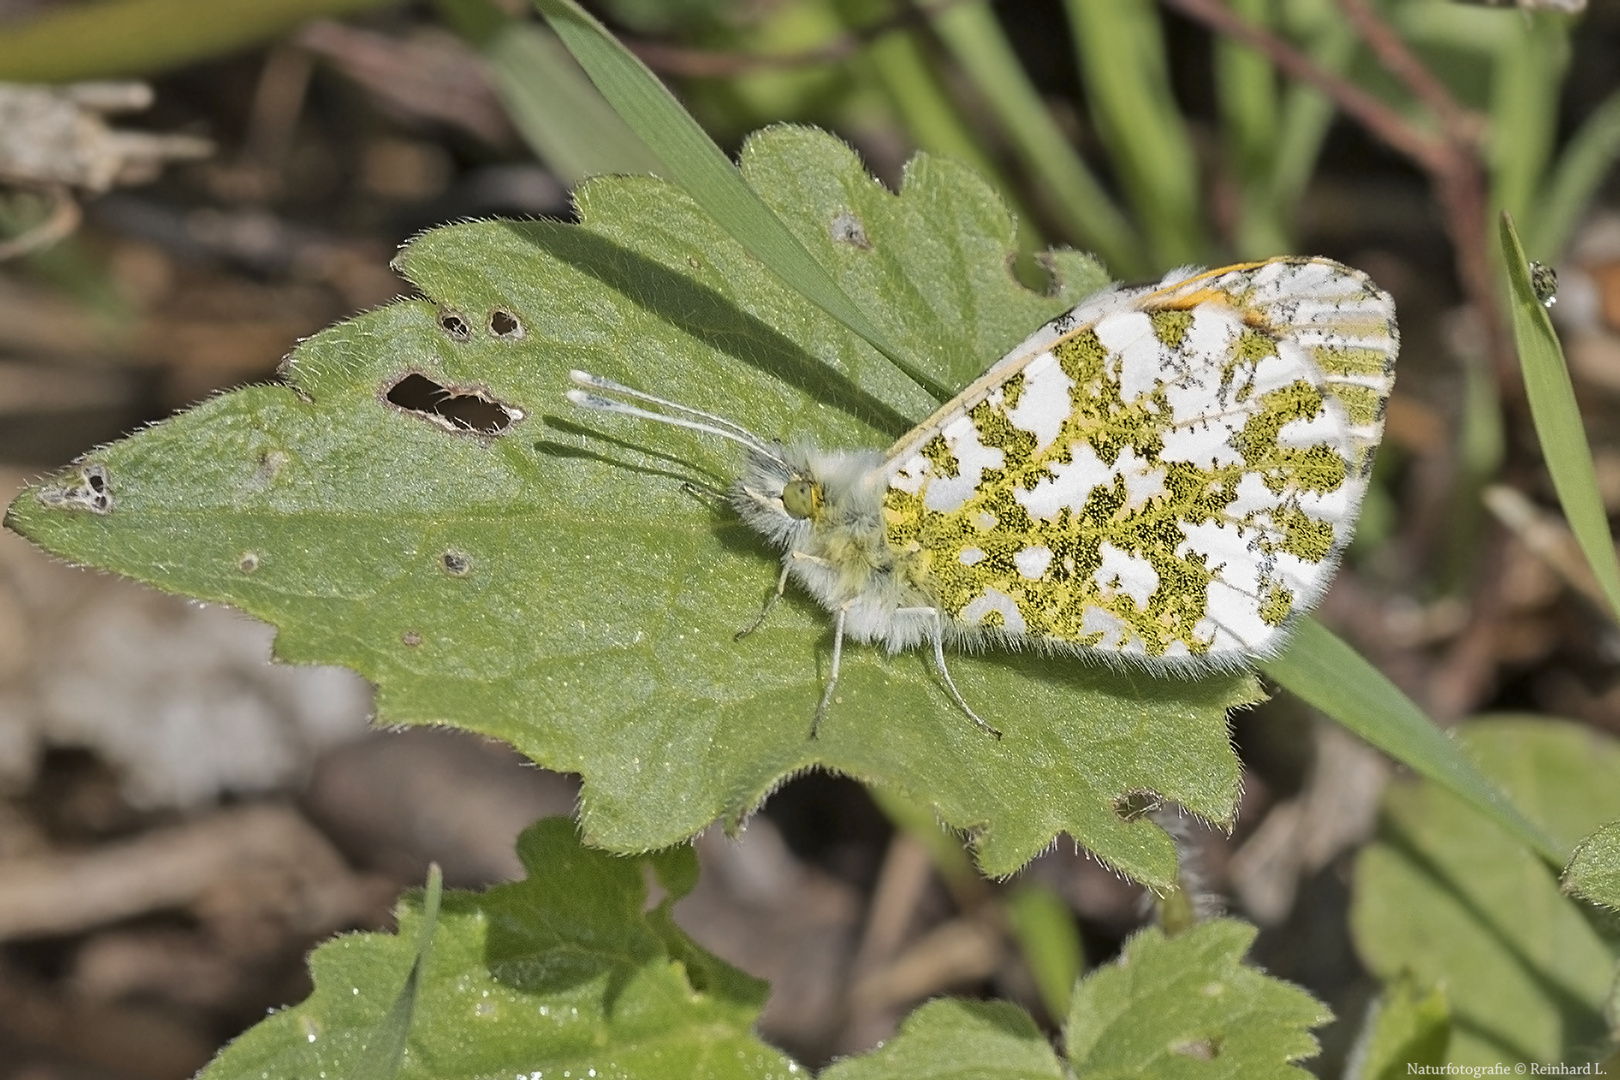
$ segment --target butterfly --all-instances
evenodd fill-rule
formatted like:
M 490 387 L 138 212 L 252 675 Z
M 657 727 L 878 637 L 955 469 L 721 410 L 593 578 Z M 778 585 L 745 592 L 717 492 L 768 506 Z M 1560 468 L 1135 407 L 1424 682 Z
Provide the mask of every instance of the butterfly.
M 1292 622 L 1319 601 L 1352 534 L 1382 431 L 1399 346 L 1393 300 L 1361 272 L 1325 258 L 1285 257 L 1209 270 L 1178 269 L 1153 285 L 1107 288 L 1042 326 L 888 450 L 845 450 L 767 441 L 721 416 L 576 370 L 568 398 L 579 407 L 682 427 L 742 444 L 748 456 L 727 498 L 743 521 L 784 554 L 777 587 L 751 631 L 793 580 L 832 613 L 834 634 L 829 672 L 811 728 L 813 738 L 833 701 L 845 640 L 883 645 L 891 654 L 926 644 L 950 698 L 984 731 L 1001 735 L 969 706 L 946 668 L 945 647 L 1029 647 L 1157 672 L 1192 675 L 1236 669 L 1280 650 Z

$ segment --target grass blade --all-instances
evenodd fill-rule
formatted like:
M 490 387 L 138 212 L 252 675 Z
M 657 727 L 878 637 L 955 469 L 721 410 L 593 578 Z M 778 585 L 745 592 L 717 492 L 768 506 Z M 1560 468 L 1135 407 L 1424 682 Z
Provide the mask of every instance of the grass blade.
M 1267 676 L 1372 745 L 1465 801 L 1529 848 L 1559 867 L 1565 864 L 1567 854 L 1476 770 L 1460 749 L 1412 701 L 1356 651 L 1313 618 L 1301 619 L 1285 652 L 1257 665 Z
M 933 379 L 890 343 L 789 229 L 743 181 L 740 172 L 648 68 L 572 0 L 535 0 L 536 6 L 620 117 L 660 157 L 668 172 L 717 223 L 782 280 L 872 346 L 914 382 L 942 402 L 953 396 L 951 390 Z
M 1232 238 L 1238 255 L 1244 259 L 1263 258 L 1289 249 L 1283 213 L 1284 206 L 1276 200 L 1268 182 L 1278 143 L 1280 107 L 1276 73 L 1268 60 L 1255 49 L 1219 35 L 1214 44 L 1215 88 L 1223 140 L 1225 170 L 1240 192 L 1239 218 Z M 1233 0 L 1232 9 L 1252 24 L 1269 27 L 1267 0 Z
M 1171 93 L 1161 25 L 1151 0 L 1067 0 L 1066 6 L 1091 111 L 1160 268 L 1207 261 L 1208 247 L 1199 198 L 1200 171 L 1188 132 Z
M 1500 220 L 1500 237 L 1508 275 L 1512 324 L 1536 432 L 1564 514 L 1616 618 L 1620 620 L 1620 570 L 1596 478 L 1592 455 L 1562 349 L 1545 308 L 1535 295 L 1529 276 L 1528 262 L 1509 215 L 1504 211 Z
M 1033 978 L 1049 1018 L 1067 1018 L 1069 1011 L 1073 987 L 1084 969 L 1083 943 L 1073 914 L 1065 901 L 1049 887 L 1034 881 L 1026 881 L 1008 897 L 1006 910 L 1008 925 Z
M 419 985 L 430 955 L 433 937 L 437 924 L 442 894 L 442 871 L 435 862 L 430 867 L 424 898 L 415 958 L 404 984 L 389 1010 L 372 1031 L 349 1080 L 391 1080 L 399 1073 L 412 1023 Z
M 498 93 L 512 121 L 535 154 L 570 188 L 589 175 L 662 173 L 662 162 L 617 115 L 555 37 L 535 25 L 513 21 L 496 34 L 484 48 L 484 56 Z
M 1286 222 L 1292 218 L 1314 170 L 1321 146 L 1336 114 L 1335 106 L 1321 91 L 1302 83 L 1292 83 L 1284 93 L 1280 124 L 1281 131 L 1277 142 L 1270 183 L 1282 219 Z M 1326 71 L 1342 75 L 1355 55 L 1358 38 L 1343 21 L 1335 20 L 1316 30 L 1308 50 L 1310 57 Z
M 1492 64 L 1490 114 L 1491 119 L 1488 152 L 1494 204 L 1520 216 L 1528 216 L 1553 150 L 1557 130 L 1559 91 L 1569 55 L 1567 28 L 1559 20 L 1531 17 L 1511 44 L 1498 51 Z
M 1019 160 L 1039 184 L 1073 239 L 1098 255 L 1118 277 L 1129 280 L 1150 277 L 1153 268 L 1143 256 L 1142 239 L 1058 127 L 1015 54 L 987 2 L 974 0 L 934 9 L 932 17 L 933 28 L 991 108 Z
M 1577 129 L 1556 165 L 1538 211 L 1528 220 L 1525 247 L 1531 258 L 1549 261 L 1557 259 L 1568 244 L 1578 221 L 1620 154 L 1620 90 L 1606 98 Z

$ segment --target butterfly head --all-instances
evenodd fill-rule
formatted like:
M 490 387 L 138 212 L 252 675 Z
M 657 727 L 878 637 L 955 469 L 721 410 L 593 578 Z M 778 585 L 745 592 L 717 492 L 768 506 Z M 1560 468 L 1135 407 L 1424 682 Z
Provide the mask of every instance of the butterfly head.
M 814 521 L 820 514 L 825 500 L 824 492 L 819 482 L 810 477 L 800 475 L 791 479 L 784 485 L 781 495 L 781 501 L 784 512 L 794 519 Z

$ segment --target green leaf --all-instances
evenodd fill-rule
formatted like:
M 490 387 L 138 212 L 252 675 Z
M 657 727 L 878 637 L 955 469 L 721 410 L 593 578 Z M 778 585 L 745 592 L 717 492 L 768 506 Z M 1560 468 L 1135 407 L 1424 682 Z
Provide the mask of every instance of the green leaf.
M 670 946 L 669 897 L 645 916 L 644 860 L 621 858 L 580 847 L 570 820 L 554 817 L 527 829 L 517 844 L 528 878 L 481 893 L 448 892 L 431 953 L 423 962 L 416 1009 L 399 1077 L 438 1080 L 513 1075 L 749 1078 L 786 1077 L 798 1067 L 751 1034 L 765 997 L 766 987 L 708 955 L 682 935 L 677 949 Z M 422 915 L 417 897 L 398 907 L 399 934 L 364 933 L 344 936 L 317 948 L 310 961 L 316 987 L 308 999 L 267 1019 L 230 1044 L 202 1075 L 207 1080 L 272 1077 L 300 1080 L 350 1075 L 401 977 L 411 968 Z
M 1451 1028 L 1449 1007 L 1444 992 L 1438 988 L 1423 989 L 1408 973 L 1403 973 L 1381 993 L 1372 1005 L 1345 1068 L 1343 1080 L 1395 1080 L 1412 1074 L 1411 1066 L 1437 1066 L 1445 1063 Z
M 1561 347 L 1545 308 L 1536 296 L 1530 280 L 1528 263 L 1509 216 L 1503 213 L 1499 230 L 1510 288 L 1510 312 L 1532 416 L 1545 459 L 1566 518 L 1616 617 L 1620 620 L 1620 570 L 1596 478 L 1592 455 Z
M 670 176 L 749 253 L 783 281 L 856 334 L 941 402 L 952 396 L 947 384 L 940 384 L 895 344 L 891 343 L 823 265 L 804 248 L 803 238 L 794 234 L 743 179 L 734 166 L 649 69 L 572 0 L 534 0 L 537 7 L 616 112 L 664 163 Z
M 435 862 L 430 868 L 417 935 L 416 952 L 405 982 L 388 1011 L 365 1040 L 359 1059 L 350 1074 L 351 1080 L 391 1080 L 399 1074 L 412 1026 L 423 972 L 430 962 L 431 949 L 441 907 L 443 885 L 442 872 Z
M 98 3 L 59 8 L 29 20 L 8 22 L 0 38 L 0 80 L 16 82 L 59 82 L 151 75 L 206 58 L 232 52 L 275 37 L 309 20 L 334 17 L 383 5 L 386 0 L 214 0 L 104 0 Z
M 1020 653 L 953 657 L 952 672 L 964 695 L 1007 736 L 989 740 L 953 705 L 925 657 L 852 645 L 819 740 L 807 738 L 831 646 L 827 613 L 793 594 L 753 636 L 733 641 L 777 581 L 778 560 L 728 509 L 682 489 L 683 480 L 724 486 L 740 464 L 736 447 L 687 432 L 575 411 L 563 402 L 569 368 L 585 368 L 725 415 L 757 432 L 839 447 L 880 447 L 933 407 L 926 394 L 754 262 L 689 199 L 652 177 L 594 179 L 576 193 L 582 224 L 481 222 L 432 231 L 410 244 L 398 264 L 426 296 L 369 313 L 304 342 L 286 365 L 289 385 L 241 389 L 98 452 L 65 479 L 31 489 L 14 501 L 8 521 L 49 550 L 192 596 L 229 603 L 278 625 L 281 659 L 349 665 L 376 683 L 381 723 L 455 725 L 505 740 L 542 765 L 583 775 L 582 824 L 589 841 L 626 852 L 665 847 L 721 818 L 734 825 L 787 777 L 816 765 L 901 791 L 972 837 L 983 870 L 1010 874 L 1064 830 L 1119 870 L 1162 888 L 1175 881 L 1175 848 L 1157 825 L 1118 810 L 1129 795 L 1151 790 L 1212 821 L 1230 822 L 1239 781 L 1224 712 L 1258 696 L 1251 675 L 1168 680 Z M 898 197 L 873 182 L 847 147 L 820 133 L 778 128 L 752 140 L 742 156 L 748 179 L 853 293 L 875 298 L 887 333 L 928 359 L 937 380 L 956 386 L 1103 281 L 1093 261 L 1068 252 L 1049 260 L 1062 286 L 1049 296 L 1027 291 L 1009 273 L 1013 227 L 983 184 L 960 166 L 919 157 Z M 510 426 L 490 437 L 388 403 L 386 394 L 409 372 L 449 391 L 505 403 Z M 100 514 L 66 498 L 91 463 L 106 472 L 114 505 Z
M 1601 932 L 1580 906 L 1561 894 L 1550 869 L 1491 821 L 1433 783 L 1398 785 L 1386 797 L 1380 840 L 1362 852 L 1356 868 L 1351 925 L 1358 951 L 1372 973 L 1388 980 L 1409 969 L 1423 984 L 1445 985 L 1454 1017 L 1449 1059 L 1465 1066 L 1510 1061 L 1585 1060 L 1585 1051 L 1605 1034 L 1601 1007 L 1613 977 L 1617 949 L 1612 926 Z M 1467 724 L 1457 733 L 1484 773 L 1498 782 L 1563 846 L 1620 815 L 1620 743 L 1587 727 L 1535 718 L 1502 718 Z
M 1068 1058 L 1085 1080 L 1191 1080 L 1284 1078 L 1306 1080 L 1308 1072 L 1289 1063 L 1316 1055 L 1319 1046 L 1309 1030 L 1331 1020 L 1329 1011 L 1304 991 L 1241 963 L 1256 933 L 1255 927 L 1231 919 L 1214 919 L 1167 939 L 1157 927 L 1142 931 L 1127 942 L 1120 960 L 1091 972 L 1076 988 L 1065 1034 Z
M 1572 894 L 1611 909 L 1620 910 L 1620 820 L 1605 825 L 1580 841 L 1563 875 L 1563 887 Z
M 1405 694 L 1349 646 L 1313 618 L 1300 619 L 1282 655 L 1258 662 L 1260 669 L 1279 684 L 1385 753 L 1456 794 L 1530 848 L 1556 864 L 1564 861 L 1561 847 L 1481 775 L 1458 748 Z
M 927 1003 L 908 1015 L 895 1036 L 868 1054 L 837 1061 L 817 1076 L 821 1080 L 1062 1080 L 1066 1073 L 1044 1035 L 1025 1012 L 1006 1002 L 970 1002 L 944 999 Z

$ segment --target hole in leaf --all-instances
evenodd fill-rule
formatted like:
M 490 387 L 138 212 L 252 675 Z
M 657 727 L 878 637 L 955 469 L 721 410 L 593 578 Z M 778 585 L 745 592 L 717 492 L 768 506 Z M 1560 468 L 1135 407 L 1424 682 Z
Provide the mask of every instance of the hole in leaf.
M 85 510 L 99 514 L 111 513 L 114 503 L 109 471 L 102 463 L 91 463 L 79 467 L 69 472 L 57 483 L 41 487 L 37 496 L 41 503 L 50 508 Z
M 863 250 L 870 250 L 872 245 L 859 218 L 852 212 L 846 209 L 838 212 L 831 221 L 829 228 L 830 235 L 835 242 L 847 244 Z
M 438 316 L 438 323 L 448 336 L 458 342 L 464 342 L 470 339 L 472 335 L 472 328 L 469 322 L 460 313 L 450 309 L 440 309 Z
M 1116 799 L 1113 810 L 1124 822 L 1131 822 L 1141 818 L 1162 806 L 1162 801 L 1154 793 L 1146 791 L 1135 791 Z
M 411 373 L 397 381 L 387 392 L 386 400 L 397 407 L 420 416 L 454 432 L 473 432 L 485 435 L 497 434 L 525 416 L 521 410 L 501 404 L 476 388 L 447 388 L 418 373 Z
M 245 552 L 239 557 L 238 568 L 243 574 L 252 574 L 258 569 L 261 563 L 259 555 L 253 552 Z
M 470 572 L 471 566 L 471 560 L 469 556 L 463 553 L 455 551 L 445 551 L 441 559 L 444 570 L 452 576 L 464 576 Z
M 524 335 L 523 326 L 514 314 L 503 309 L 495 309 L 490 316 L 489 329 L 494 336 L 510 340 L 521 339 Z

